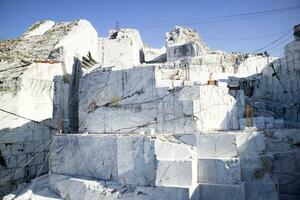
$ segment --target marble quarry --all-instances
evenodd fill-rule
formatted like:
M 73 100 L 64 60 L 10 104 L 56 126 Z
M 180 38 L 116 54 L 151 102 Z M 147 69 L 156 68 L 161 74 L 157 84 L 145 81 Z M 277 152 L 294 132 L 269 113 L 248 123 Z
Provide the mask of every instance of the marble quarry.
M 18 38 L 9 40 L 0 40 L 0 195 L 4 200 L 37 200 L 48 199 L 91 200 L 95 199 L 112 200 L 120 199 L 127 200 L 279 200 L 300 199 L 300 68 L 300 25 L 294 27 L 294 40 L 287 45 L 281 58 L 270 57 L 267 53 L 232 53 L 209 49 L 195 29 L 178 26 L 166 34 L 165 46 L 157 50 L 144 43 L 138 31 L 130 28 L 110 30 L 107 37 L 100 36 L 88 20 L 78 20 L 70 22 L 41 21 L 34 24 Z

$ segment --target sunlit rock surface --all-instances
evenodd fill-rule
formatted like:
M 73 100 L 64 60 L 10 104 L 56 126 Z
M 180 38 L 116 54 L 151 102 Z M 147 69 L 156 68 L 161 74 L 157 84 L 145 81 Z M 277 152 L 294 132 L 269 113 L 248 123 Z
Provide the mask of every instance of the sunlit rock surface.
M 22 35 L 24 38 L 33 36 L 42 35 L 50 29 L 55 25 L 55 22 L 47 20 L 45 21 L 43 21 L 37 22 L 30 27 L 29 30 Z
M 239 128 L 238 119 L 239 118 L 238 107 L 243 108 L 242 102 L 238 102 L 235 98 L 229 95 L 227 87 L 220 87 L 205 85 L 184 86 L 184 80 L 179 78 L 173 81 L 172 77 L 165 80 L 162 76 L 164 71 L 151 66 L 128 69 L 127 70 L 111 71 L 97 71 L 89 74 L 83 78 L 80 89 L 81 93 L 79 105 L 80 130 L 83 131 L 102 133 L 108 132 L 113 133 L 127 133 L 133 131 L 142 130 L 148 132 L 152 130 L 158 133 L 168 133 L 172 134 L 181 133 L 193 133 L 200 130 L 233 130 Z M 99 123 L 92 121 L 97 119 Z
M 142 48 L 143 48 L 143 44 L 138 31 L 134 29 L 121 29 L 119 30 L 110 30 L 108 38 L 100 38 L 99 41 L 99 47 L 98 45 L 99 51 L 100 61 L 103 66 L 111 67 L 115 70 L 120 69 L 126 69 L 131 68 L 140 64 L 144 62 L 144 56 Z
M 150 47 L 149 45 L 145 44 L 143 45 L 144 61 L 147 63 L 161 63 L 166 62 L 166 49 L 167 48 L 163 47 L 159 49 L 155 49 Z

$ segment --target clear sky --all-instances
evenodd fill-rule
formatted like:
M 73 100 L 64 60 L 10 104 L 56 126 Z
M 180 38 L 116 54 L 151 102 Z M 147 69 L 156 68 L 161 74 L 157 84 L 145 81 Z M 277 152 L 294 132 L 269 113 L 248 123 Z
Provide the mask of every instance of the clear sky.
M 132 27 L 139 30 L 143 41 L 149 44 L 153 47 L 160 47 L 164 45 L 165 37 L 165 32 L 170 31 L 175 24 L 185 25 L 197 29 L 198 32 L 211 49 L 217 49 L 230 52 L 235 51 L 247 52 L 256 50 L 279 38 L 295 25 L 300 23 L 300 9 L 269 15 L 261 14 L 257 15 L 212 19 L 211 17 L 270 10 L 300 5 L 300 0 L 105 0 L 7 0 L 0 0 L 0 39 L 14 38 L 20 36 L 30 25 L 39 20 L 68 21 L 78 19 L 86 19 L 90 21 L 97 30 L 99 36 L 107 36 L 108 30 L 115 27 L 116 22 L 120 22 L 120 27 Z M 271 54 L 279 56 L 282 54 L 281 47 L 291 40 L 292 34 L 292 30 L 287 35 L 277 42 L 270 46 L 271 50 L 278 50 Z

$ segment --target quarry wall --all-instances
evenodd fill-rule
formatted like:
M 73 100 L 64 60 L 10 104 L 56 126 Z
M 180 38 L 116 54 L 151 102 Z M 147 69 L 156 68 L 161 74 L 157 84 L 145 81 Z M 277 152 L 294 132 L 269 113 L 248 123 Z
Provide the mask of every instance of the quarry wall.
M 278 199 L 280 195 L 300 195 L 297 191 L 299 168 L 299 144 L 298 129 L 284 129 L 290 127 L 299 127 L 299 76 L 299 40 L 297 39 L 286 46 L 285 57 L 276 60 L 265 54 L 252 54 L 230 53 L 210 50 L 193 29 L 178 27 L 166 34 L 166 48 L 154 49 L 143 44 L 138 31 L 131 29 L 111 30 L 107 38 L 98 38 L 97 32 L 87 20 L 78 20 L 73 22 L 56 23 L 49 21 L 34 24 L 23 36 L 15 40 L 1 42 L 0 101 L 0 196 L 15 188 L 18 184 L 29 181 L 38 175 L 45 174 L 50 171 L 48 187 L 57 192 L 64 198 L 70 198 L 111 197 L 117 198 L 119 194 L 126 199 L 137 199 L 146 194 L 154 198 L 185 199 L 254 199 L 261 197 L 268 199 Z M 251 105 L 254 111 L 253 116 L 249 116 L 245 105 Z M 103 192 L 108 188 L 115 192 Z M 86 180 L 82 177 L 100 180 Z
M 49 21 L 39 22 L 30 27 L 28 31 L 19 38 L 13 41 L 1 41 L 1 60 L 0 64 L 1 68 L 0 75 L 1 79 L 0 86 L 0 116 L 1 120 L 0 127 L 0 196 L 16 188 L 17 185 L 23 182 L 29 182 L 38 175 L 44 174 L 48 172 L 48 159 L 50 144 L 52 144 L 52 136 L 58 132 L 76 132 L 78 129 L 78 90 L 81 66 L 81 57 L 89 54 L 94 55 L 98 55 L 98 36 L 95 30 L 87 20 L 79 20 L 74 22 L 56 23 Z M 96 60 L 99 57 L 94 56 Z

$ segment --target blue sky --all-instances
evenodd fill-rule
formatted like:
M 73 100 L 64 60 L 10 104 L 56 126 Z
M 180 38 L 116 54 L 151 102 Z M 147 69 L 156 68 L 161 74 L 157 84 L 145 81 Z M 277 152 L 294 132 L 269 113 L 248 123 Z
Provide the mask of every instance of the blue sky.
M 196 29 L 211 49 L 217 49 L 231 52 L 236 51 L 247 52 L 256 50 L 279 38 L 296 24 L 300 23 L 300 9 L 287 12 L 259 17 L 244 18 L 238 17 L 231 21 L 225 21 L 205 20 L 202 18 L 208 18 L 227 15 L 269 10 L 300 5 L 300 0 L 214 0 L 124 0 L 56 0 L 0 0 L 0 38 L 5 39 L 18 37 L 32 24 L 37 21 L 46 19 L 57 21 L 68 21 L 78 19 L 88 19 L 98 31 L 99 36 L 107 36 L 108 30 L 115 27 L 117 20 L 120 24 L 120 27 L 132 27 L 139 30 L 143 41 L 154 47 L 160 47 L 164 45 L 165 37 L 165 32 L 171 30 L 175 24 L 189 24 L 188 26 Z M 291 40 L 292 32 L 278 42 L 284 42 L 274 47 L 270 46 L 271 50 L 279 49 L 271 54 L 279 56 L 282 54 L 281 48 L 286 43 Z

